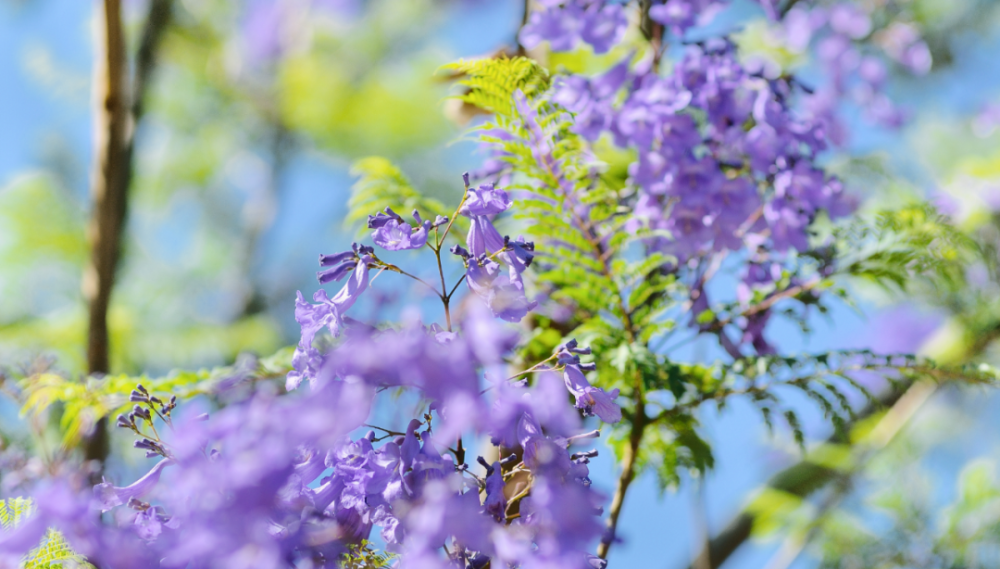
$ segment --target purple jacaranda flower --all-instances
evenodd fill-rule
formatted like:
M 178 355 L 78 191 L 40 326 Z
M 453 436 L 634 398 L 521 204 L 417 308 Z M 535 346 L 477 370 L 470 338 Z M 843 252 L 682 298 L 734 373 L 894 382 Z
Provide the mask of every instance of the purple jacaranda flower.
M 341 377 L 359 379 L 374 387 L 410 387 L 420 389 L 423 396 L 442 404 L 459 391 L 477 396 L 480 388 L 476 367 L 490 362 L 480 362 L 476 354 L 490 355 L 486 349 L 473 349 L 465 337 L 460 336 L 446 343 L 439 342 L 434 332 L 418 325 L 410 325 L 398 330 L 389 330 L 351 337 L 328 355 L 330 371 Z M 509 343 L 510 339 L 494 333 L 493 338 Z
M 504 522 L 506 519 L 507 500 L 504 491 L 505 487 L 501 465 L 499 461 L 495 461 L 492 465 L 488 465 L 485 485 L 486 497 L 483 504 L 484 511 L 491 516 L 498 522 Z M 485 465 L 485 461 L 480 457 L 480 461 Z
M 461 208 L 460 213 L 469 217 L 491 215 L 495 215 L 507 210 L 511 206 L 512 202 L 507 192 L 499 188 L 495 188 L 493 184 L 484 184 L 476 188 L 469 188 L 468 192 L 468 196 Z
M 519 41 L 526 49 L 532 49 L 547 40 L 553 51 L 569 51 L 574 49 L 581 40 L 590 45 L 597 54 L 606 53 L 623 38 L 628 22 L 623 9 L 620 4 L 588 0 L 569 0 L 560 6 L 561 2 L 542 2 L 542 9 L 531 14 L 526 24 L 519 33 Z
M 620 407 L 613 400 L 619 396 L 619 389 L 614 389 L 610 392 L 606 392 L 602 389 L 594 387 L 589 383 L 578 365 L 567 362 L 564 369 L 563 374 L 565 384 L 570 393 L 576 398 L 576 407 L 582 410 L 585 415 L 596 415 L 605 423 L 616 423 L 620 421 L 622 416 Z
M 368 227 L 375 230 L 372 235 L 374 243 L 384 249 L 391 251 L 418 249 L 425 245 L 432 223 L 421 219 L 419 213 L 415 210 L 411 213 L 417 222 L 417 226 L 411 226 L 404 222 L 402 218 L 386 206 L 384 213 L 380 212 L 375 216 L 369 216 Z
M 322 267 L 330 267 L 317 272 L 317 278 L 320 284 L 326 284 L 330 282 L 338 281 L 347 276 L 356 267 L 358 256 L 354 250 L 350 250 L 333 255 L 320 255 L 319 261 Z
M 162 507 L 132 502 L 138 510 L 134 517 L 132 524 L 138 536 L 147 541 L 154 541 L 162 532 L 164 527 L 171 523 L 171 519 L 164 511 Z
M 595 1 L 586 11 L 580 38 L 586 43 L 592 46 L 595 54 L 602 54 L 608 52 L 613 46 L 621 41 L 627 28 L 628 21 L 621 4 L 603 4 Z
M 348 259 L 345 263 L 354 263 L 350 278 L 345 285 L 333 298 L 329 298 L 325 290 L 321 289 L 315 293 L 313 299 L 316 304 L 311 304 L 305 301 L 301 292 L 297 292 L 295 317 L 301 328 L 301 336 L 293 358 L 294 370 L 288 374 L 285 387 L 289 390 L 296 389 L 303 379 L 314 379 L 318 370 L 322 365 L 322 356 L 312 345 L 315 335 L 325 327 L 336 337 L 340 335 L 343 324 L 343 315 L 368 287 L 369 277 L 368 267 L 375 260 L 370 256 L 371 248 L 355 245 L 355 260 Z M 321 256 L 321 264 L 326 259 Z
M 523 236 L 519 236 L 516 240 L 505 239 L 504 251 L 500 256 L 509 267 L 517 274 L 522 274 L 531 264 L 534 258 L 535 247 L 533 242 L 526 241 Z
M 147 474 L 131 485 L 124 487 L 115 487 L 109 482 L 104 482 L 94 487 L 94 494 L 101 504 L 102 511 L 106 512 L 117 506 L 128 503 L 130 499 L 142 497 L 154 489 L 159 480 L 161 471 L 174 462 L 170 459 L 164 459 L 157 463 Z
M 601 496 L 579 483 L 563 483 L 557 476 L 540 475 L 536 479 L 530 496 L 521 503 L 521 511 L 524 523 L 536 531 L 534 540 L 538 548 L 537 555 L 543 559 L 574 556 L 576 565 L 569 564 L 555 566 L 581 566 L 586 558 L 584 553 L 590 540 L 600 536 L 603 529 L 599 519 Z
M 682 34 L 688 28 L 694 25 L 696 20 L 697 14 L 694 0 L 667 0 L 666 3 L 653 6 L 649 9 L 649 17 L 653 20 L 675 31 L 675 33 Z
M 562 76 L 557 78 L 554 88 L 553 100 L 577 115 L 572 130 L 591 142 L 597 140 L 613 123 L 616 112 L 612 107 L 613 99 L 629 77 L 629 62 L 630 56 L 603 74 L 592 79 L 576 75 Z
M 496 524 L 488 516 L 483 515 L 477 492 L 466 490 L 464 482 L 460 476 L 454 474 L 445 478 L 428 482 L 422 494 L 423 502 L 408 511 L 403 522 L 406 529 L 406 540 L 402 550 L 403 557 L 421 560 L 427 557 L 437 560 L 437 553 L 443 540 L 451 536 L 470 550 L 491 553 L 490 535 Z M 417 560 L 417 566 L 448 566 L 439 562 L 429 565 Z
M 771 231 L 772 242 L 775 250 L 782 251 L 793 249 L 800 251 L 808 250 L 808 237 L 806 231 L 811 219 L 809 214 L 799 205 L 783 198 L 776 198 L 764 205 L 763 217 Z
M 519 335 L 509 327 L 499 324 L 492 316 L 487 306 L 479 302 L 470 302 L 465 316 L 460 324 L 463 338 L 477 361 L 485 367 L 504 366 L 505 358 L 518 343 Z
M 504 382 L 496 383 L 494 391 L 496 398 L 493 403 L 489 419 L 489 431 L 493 444 L 514 447 L 518 445 L 521 439 L 518 433 L 521 420 L 524 415 L 530 415 L 529 423 L 539 424 L 554 436 L 568 437 L 579 428 L 579 417 L 565 403 L 566 390 L 561 380 L 553 373 L 541 373 L 535 386 L 529 389 Z
M 569 51 L 575 48 L 579 41 L 584 25 L 584 11 L 572 0 L 564 7 L 553 6 L 532 13 L 526 25 L 522 27 L 518 37 L 519 43 L 527 49 L 533 49 L 545 41 L 549 41 L 552 51 Z
M 501 251 L 505 248 L 505 242 L 490 220 L 487 216 L 472 216 L 470 227 L 467 237 L 467 244 L 472 255 L 477 257 L 486 254 L 487 255 Z
M 511 266 L 509 274 L 504 274 L 499 264 L 482 256 L 478 258 L 467 258 L 466 283 L 472 291 L 485 301 L 495 317 L 512 322 L 518 322 L 531 310 L 537 306 L 537 301 L 529 301 L 526 296 L 523 283 L 518 274 L 515 267 Z

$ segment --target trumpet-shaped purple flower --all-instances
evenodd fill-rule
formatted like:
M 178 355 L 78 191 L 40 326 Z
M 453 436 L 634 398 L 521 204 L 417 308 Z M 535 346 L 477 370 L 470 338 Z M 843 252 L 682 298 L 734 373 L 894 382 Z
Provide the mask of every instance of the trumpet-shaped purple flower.
M 485 482 L 486 497 L 483 504 L 484 511 L 491 516 L 497 521 L 503 523 L 506 519 L 507 500 L 504 492 L 505 486 L 501 464 L 498 460 L 488 467 Z
M 141 497 L 149 493 L 157 485 L 162 470 L 173 463 L 171 459 L 164 459 L 157 463 L 147 474 L 131 485 L 124 487 L 115 487 L 108 481 L 94 486 L 94 494 L 101 504 L 102 511 L 106 512 L 133 499 Z
M 472 222 L 467 237 L 467 244 L 472 255 L 474 256 L 489 255 L 503 250 L 506 244 L 504 239 L 495 228 L 487 216 L 472 216 Z
M 493 184 L 484 184 L 477 188 L 469 188 L 468 192 L 468 196 L 461 209 L 460 213 L 469 217 L 489 215 L 494 215 L 505 211 L 511 206 L 512 202 L 507 192 L 499 188 L 495 188 Z
M 602 0 L 568 0 L 561 7 L 559 2 L 546 2 L 542 10 L 531 13 L 526 25 L 520 30 L 519 41 L 526 49 L 531 49 L 548 40 L 553 51 L 569 51 L 574 49 L 581 40 L 591 46 L 596 54 L 605 53 L 614 45 L 621 41 L 628 23 L 622 5 L 607 3 Z
M 368 286 L 369 278 L 368 267 L 373 261 L 371 248 L 355 244 L 354 257 L 349 257 L 346 252 L 333 256 L 321 256 L 320 262 L 341 263 L 338 267 L 353 263 L 350 267 L 351 277 L 344 286 L 333 298 L 329 298 L 325 290 L 321 289 L 315 293 L 313 299 L 316 304 L 307 303 L 301 293 L 297 292 L 295 315 L 301 329 L 301 336 L 293 358 L 293 371 L 289 373 L 286 382 L 286 389 L 292 390 L 296 389 L 303 379 L 315 379 L 322 365 L 323 356 L 313 347 L 314 336 L 326 327 L 334 337 L 339 336 L 343 325 L 343 315 L 349 309 Z
M 374 243 L 386 250 L 393 251 L 419 249 L 425 245 L 428 236 L 428 232 L 432 226 L 432 222 L 423 220 L 415 209 L 412 214 L 418 226 L 411 226 L 403 221 L 400 216 L 387 207 L 384 213 L 380 212 L 375 216 L 369 216 L 368 227 L 375 230 L 372 235 Z
M 483 258 L 477 259 L 469 257 L 466 275 L 466 281 L 470 289 L 485 301 L 495 317 L 512 322 L 518 322 L 530 311 L 537 307 L 537 301 L 529 301 L 526 296 L 523 283 L 514 266 L 511 267 L 509 275 L 502 274 L 500 265 L 493 261 Z
M 585 415 L 589 416 L 596 415 L 605 423 L 616 423 L 621 421 L 622 416 L 620 407 L 613 402 L 619 396 L 619 389 L 614 389 L 610 392 L 606 392 L 602 389 L 594 387 L 587 380 L 578 364 L 566 363 L 563 373 L 564 381 L 567 389 L 576 399 L 576 407 L 582 410 Z

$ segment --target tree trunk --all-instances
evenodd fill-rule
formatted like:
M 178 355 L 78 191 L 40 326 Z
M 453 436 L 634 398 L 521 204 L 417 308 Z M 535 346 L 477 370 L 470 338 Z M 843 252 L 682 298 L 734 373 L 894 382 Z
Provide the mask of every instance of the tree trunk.
M 135 79 L 131 95 L 126 88 L 128 74 L 123 25 L 121 18 L 121 0 L 102 0 L 98 31 L 96 35 L 94 75 L 94 159 L 91 176 L 92 214 L 86 233 L 92 249 L 91 257 L 83 275 L 83 294 L 88 304 L 87 365 L 89 375 L 100 375 L 110 373 L 110 341 L 108 327 L 108 313 L 115 275 L 120 256 L 122 239 L 127 210 L 128 189 L 131 181 L 135 128 L 142 114 L 142 103 L 155 60 L 155 53 L 171 14 L 171 0 L 153 0 L 144 26 L 136 62 Z M 100 419 L 85 444 L 85 459 L 103 461 L 108 452 L 107 419 Z

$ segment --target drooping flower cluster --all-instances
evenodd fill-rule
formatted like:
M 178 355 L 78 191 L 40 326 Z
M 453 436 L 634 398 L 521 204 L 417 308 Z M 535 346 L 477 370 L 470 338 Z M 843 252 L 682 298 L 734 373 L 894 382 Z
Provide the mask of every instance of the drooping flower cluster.
M 496 317 L 512 322 L 520 321 L 528 312 L 537 306 L 537 301 L 529 301 L 526 295 L 522 274 L 530 265 L 533 258 L 534 244 L 521 237 L 513 241 L 507 236 L 501 236 L 491 221 L 491 217 L 507 210 L 511 204 L 511 199 L 505 191 L 488 184 L 476 188 L 470 188 L 460 213 L 472 220 L 466 241 L 468 249 L 456 245 L 450 250 L 463 259 L 466 266 L 466 281 L 470 289 L 486 302 Z M 497 259 L 507 265 L 507 274 L 503 274 L 503 270 Z
M 773 291 L 787 260 L 814 249 L 809 230 L 820 215 L 835 219 L 853 211 L 853 200 L 845 193 L 841 182 L 818 167 L 817 158 L 830 142 L 843 142 L 842 125 L 836 114 L 840 102 L 848 97 L 885 124 L 898 124 L 901 116 L 881 91 L 886 75 L 884 64 L 874 55 L 864 55 L 860 41 L 875 41 L 891 57 L 918 72 L 926 72 L 930 56 L 918 36 L 873 29 L 871 17 L 859 7 L 847 3 L 821 8 L 804 3 L 785 14 L 767 0 L 759 2 L 799 51 L 813 44 L 830 80 L 813 90 L 791 75 L 773 73 L 754 62 L 741 62 L 736 45 L 726 37 L 691 42 L 684 39 L 693 28 L 708 23 L 729 2 L 710 0 L 655 0 L 648 8 L 649 19 L 673 35 L 663 41 L 685 43 L 682 55 L 665 75 L 658 70 L 659 49 L 635 62 L 632 55 L 595 77 L 570 74 L 557 75 L 549 99 L 573 114 L 573 131 L 590 143 L 605 138 L 637 154 L 629 169 L 629 184 L 634 190 L 628 229 L 647 232 L 646 249 L 675 256 L 677 269 L 691 287 L 692 325 L 707 330 L 696 318 L 710 306 L 705 289 L 706 264 L 689 265 L 689 261 L 722 258 L 733 251 L 745 258 L 739 301 L 747 304 L 756 291 Z M 524 33 L 547 40 L 552 51 L 575 49 L 577 30 L 583 29 L 590 14 L 602 9 L 623 10 L 623 5 L 613 2 L 546 2 Z M 521 98 L 516 105 L 535 160 L 565 185 L 563 193 L 570 196 L 572 188 L 552 156 L 553 133 L 543 131 L 535 109 Z M 762 336 L 770 314 L 764 309 L 734 323 L 743 330 L 740 341 L 721 338 L 723 347 L 736 357 L 746 345 L 761 354 L 774 351 Z M 484 174 L 488 176 L 509 175 L 501 167 Z
M 448 567 L 518 566 L 581 569 L 605 565 L 585 550 L 601 533 L 601 496 L 591 489 L 587 464 L 597 451 L 570 452 L 570 447 L 599 433 L 581 433 L 581 417 L 567 401 L 571 395 L 582 413 L 612 424 L 621 420 L 617 389 L 609 393 L 590 384 L 584 373 L 595 368 L 579 358 L 591 353 L 572 340 L 527 372 L 504 380 L 506 362 L 519 337 L 494 319 L 518 321 L 533 305 L 525 297 L 522 275 L 532 261 L 532 244 L 499 236 L 491 218 L 513 206 L 509 194 L 491 185 L 470 188 L 466 177 L 466 193 L 457 212 L 471 220 L 465 248 L 455 246 L 466 266 L 465 282 L 488 306 L 471 297 L 457 331 L 410 322 L 397 329 L 380 330 L 350 321 L 345 314 L 369 285 L 369 269 L 403 271 L 378 258 L 373 248 L 356 244 L 348 252 L 320 256 L 320 284 L 349 279 L 332 299 L 321 289 L 308 304 L 299 293 L 295 308 L 302 334 L 285 387 L 292 392 L 307 378 L 309 389 L 282 397 L 266 384 L 248 399 L 214 413 L 176 417 L 177 398 L 161 399 L 139 384 L 132 393 L 133 411 L 117 418 L 117 426 L 136 435 L 135 447 L 158 461 L 133 484 L 119 486 L 105 480 L 84 495 L 72 491 L 62 510 L 40 496 L 37 515 L 0 541 L 0 554 L 22 555 L 49 526 L 64 532 L 71 545 L 105 567 L 134 567 L 158 560 L 162 567 L 311 567 L 335 565 L 349 547 L 369 538 L 376 529 L 389 550 L 400 555 L 403 566 Z M 448 223 L 444 217 L 410 227 L 389 208 L 370 219 L 376 245 L 391 251 L 429 246 L 439 255 L 451 224 L 429 243 L 428 230 Z M 410 390 L 431 409 L 399 431 L 380 428 L 359 434 L 375 414 L 379 394 L 389 389 Z M 466 462 L 463 441 L 492 441 L 496 457 L 476 460 L 486 469 L 480 476 Z M 112 538 L 126 544 L 113 555 L 101 550 Z M 96 523 L 98 511 L 111 513 L 113 527 Z M 317 340 L 323 329 L 336 346 Z M 532 387 L 523 378 L 535 372 L 540 372 Z M 507 266 L 507 275 L 497 275 L 501 263 Z
M 246 400 L 209 414 L 173 417 L 177 400 L 158 398 L 139 385 L 130 397 L 136 406 L 116 424 L 136 435 L 135 447 L 157 462 L 133 484 L 81 488 L 81 479 L 64 479 L 37 489 L 35 513 L 15 530 L 0 537 L 0 554 L 17 558 L 36 545 L 48 527 L 59 529 L 75 549 L 103 567 L 318 567 L 335 565 L 348 548 L 377 533 L 405 567 L 450 568 L 512 567 L 562 569 L 605 567 L 586 548 L 602 535 L 602 496 L 591 488 L 588 463 L 597 450 L 572 451 L 573 445 L 600 435 L 582 430 L 585 417 L 616 424 L 622 418 L 617 389 L 607 391 L 593 384 L 595 364 L 581 360 L 592 352 L 569 340 L 537 366 L 508 378 L 506 365 L 518 336 L 495 320 L 519 323 L 538 303 L 526 295 L 525 276 L 536 254 L 533 242 L 502 235 L 493 221 L 515 206 L 511 194 L 490 182 L 472 188 L 466 175 L 464 197 L 452 217 L 425 220 L 414 210 L 412 225 L 388 207 L 368 218 L 374 244 L 385 251 L 430 249 L 437 258 L 442 289 L 431 287 L 444 304 L 446 327 L 416 322 L 380 329 L 354 322 L 346 314 L 371 285 L 370 270 L 387 271 L 427 282 L 379 258 L 374 247 L 354 243 L 350 251 L 320 256 L 319 284 L 347 281 L 333 297 L 320 288 L 309 303 L 299 292 L 294 315 L 302 330 L 282 396 L 266 384 Z M 559 75 L 547 98 L 574 116 L 573 131 L 588 142 L 605 138 L 635 154 L 620 207 L 649 252 L 665 252 L 677 260 L 665 268 L 689 282 L 692 326 L 709 329 L 697 316 L 708 308 L 706 260 L 739 251 L 743 262 L 738 298 L 742 304 L 782 279 L 785 261 L 801 252 L 819 257 L 808 230 L 820 214 L 836 217 L 852 209 L 839 181 L 815 165 L 833 123 L 823 112 L 801 113 L 793 102 L 809 94 L 796 79 L 747 69 L 727 38 L 690 43 L 669 73 L 661 74 L 651 58 L 623 61 L 599 76 Z M 599 0 L 543 0 L 519 35 L 527 49 L 547 41 L 554 50 L 570 50 L 583 42 L 602 54 L 622 40 L 627 23 L 624 4 Z M 520 91 L 513 102 L 534 160 L 554 179 L 567 216 L 585 219 L 590 212 L 559 158 L 550 125 Z M 874 87 L 881 71 L 869 63 L 850 64 L 856 54 L 842 44 L 870 35 L 870 21 L 861 13 L 834 7 L 820 24 L 817 10 L 790 13 L 788 18 L 809 17 L 811 34 L 826 30 L 821 49 L 844 75 L 856 68 Z M 678 37 L 708 20 L 724 2 L 708 0 L 653 1 L 648 16 Z M 454 330 L 449 310 L 456 287 L 447 287 L 440 254 L 457 215 L 470 221 L 464 244 L 449 249 L 463 262 L 465 284 L 472 293 Z M 721 334 L 722 346 L 736 357 L 745 348 L 764 354 L 774 351 L 762 335 L 772 313 L 766 308 L 743 316 L 737 341 Z M 373 427 L 381 395 L 391 391 L 410 391 L 425 404 L 405 426 Z M 926 67 L 919 40 L 903 30 L 885 38 L 887 53 L 913 68 Z M 465 441 L 492 447 L 469 466 Z M 498 159 L 488 175 L 511 174 Z M 103 511 L 115 524 L 99 523 Z
M 543 9 L 532 13 L 527 23 L 520 32 L 519 41 L 526 48 L 531 49 L 545 41 L 549 41 L 554 51 L 566 51 L 574 49 L 581 41 L 591 46 L 596 53 L 605 53 L 623 38 L 628 22 L 622 6 L 616 3 L 607 3 L 602 0 L 546 0 L 539 2 Z

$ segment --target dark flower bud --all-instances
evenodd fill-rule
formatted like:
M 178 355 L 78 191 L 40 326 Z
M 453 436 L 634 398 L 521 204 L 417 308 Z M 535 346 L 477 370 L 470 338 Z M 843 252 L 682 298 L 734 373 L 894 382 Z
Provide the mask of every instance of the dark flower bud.
M 149 401 L 155 404 L 162 404 L 162 401 L 158 398 L 154 396 L 150 397 Z
M 144 386 L 140 383 L 141 384 L 137 384 L 136 389 L 144 394 L 148 395 L 148 392 Z
M 133 414 L 146 420 L 151 420 L 151 415 L 148 409 L 138 406 L 140 405 L 135 405 L 132 411 Z
M 588 355 L 592 353 L 591 347 L 584 348 L 580 348 L 576 339 L 575 338 L 568 341 L 563 345 L 559 347 L 559 351 L 564 351 L 580 355 Z
M 316 272 L 317 278 L 320 284 L 327 284 L 327 283 L 340 280 L 349 274 L 354 269 L 357 264 L 355 261 L 349 261 L 332 268 Z
M 437 215 L 431 227 L 434 228 L 447 224 L 449 222 L 449 218 L 445 216 Z
M 133 426 L 132 422 L 127 419 L 125 415 L 119 414 L 116 421 L 116 426 L 123 428 L 131 429 Z
M 489 564 L 492 558 L 480 552 L 478 552 L 466 559 L 466 569 L 485 569 Z
M 507 466 L 516 462 L 517 462 L 518 458 L 516 454 L 511 454 L 504 458 L 499 461 L 502 466 Z
M 566 351 L 562 351 L 558 353 L 557 360 L 559 364 L 568 365 L 580 365 L 580 360 L 579 356 L 574 355 Z
M 377 212 L 374 216 L 370 215 L 368 217 L 367 225 L 369 229 L 377 229 L 382 227 L 391 222 L 402 222 L 402 218 L 387 206 L 384 212 Z
M 148 397 L 138 391 L 134 390 L 130 393 L 129 400 L 131 402 L 143 402 L 147 401 Z
M 145 438 L 141 440 L 136 440 L 133 444 L 134 448 L 150 450 L 156 450 L 156 443 L 153 441 Z
M 162 456 L 163 455 L 159 452 L 153 451 L 148 451 L 144 454 L 146 458 L 153 458 L 158 456 Z
M 332 255 L 319 254 L 319 262 L 320 266 L 328 267 L 337 265 L 355 257 L 353 250 L 350 250 Z
M 471 255 L 468 250 L 458 245 L 455 245 L 450 248 L 450 252 L 463 258 L 463 260 L 467 261 L 470 259 Z
M 483 466 L 486 470 L 488 476 L 493 475 L 494 468 L 481 456 L 477 456 L 477 462 Z
M 579 365 L 579 367 L 582 371 L 587 372 L 592 371 L 596 371 L 597 368 L 596 363 L 590 362 L 592 363 L 584 363 Z
M 470 185 L 470 173 L 466 172 L 462 174 L 463 181 L 466 189 L 468 189 Z

